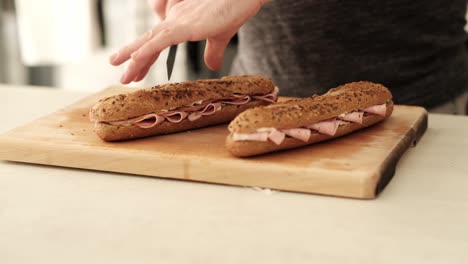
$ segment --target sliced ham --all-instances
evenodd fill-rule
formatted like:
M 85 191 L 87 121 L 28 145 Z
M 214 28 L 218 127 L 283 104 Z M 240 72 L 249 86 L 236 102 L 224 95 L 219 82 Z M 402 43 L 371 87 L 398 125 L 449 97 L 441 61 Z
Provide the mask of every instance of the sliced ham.
M 193 112 L 198 111 L 205 108 L 208 105 L 193 105 L 195 106 L 190 106 L 178 108 L 177 110 L 180 111 L 189 112 Z
M 268 140 L 269 132 L 257 132 L 255 133 L 234 133 L 233 136 L 233 140 L 236 141 L 261 141 L 265 142 Z
M 363 109 L 361 110 L 367 113 L 379 115 L 385 117 L 386 115 L 387 110 L 386 108 L 386 104 L 384 103 L 385 104 L 371 106 Z
M 245 104 L 254 99 L 266 101 L 272 103 L 276 102 L 277 96 L 279 91 L 276 86 L 272 93 L 262 96 L 254 96 L 252 97 L 244 95 L 234 96 L 222 98 L 215 101 L 202 101 L 204 100 L 197 101 L 187 106 L 179 108 L 176 110 L 162 110 L 157 114 L 153 113 L 130 119 L 121 121 L 107 122 L 112 125 L 135 125 L 144 128 L 150 128 L 163 122 L 166 120 L 172 123 L 178 123 L 187 118 L 191 121 L 195 121 L 203 116 L 211 115 L 218 111 L 222 108 L 222 104 L 239 105 Z M 92 115 L 89 119 L 93 120 Z M 278 139 L 277 135 L 274 139 Z
M 233 105 L 242 105 L 247 103 L 252 100 L 251 99 L 250 96 L 244 96 L 246 97 L 239 98 L 235 98 L 224 101 L 223 103 Z
M 143 128 L 149 128 L 161 123 L 165 121 L 165 119 L 163 116 L 159 115 L 152 113 L 154 114 L 149 114 L 138 117 L 137 117 L 122 121 L 118 121 L 108 122 L 109 124 L 114 125 L 129 125 L 136 124 L 134 125 L 141 124 L 137 126 L 139 126 Z
M 215 112 L 220 110 L 222 107 L 221 103 L 210 103 L 207 105 L 200 111 L 193 112 L 188 115 L 188 119 L 191 121 L 194 121 L 202 117 L 203 116 L 214 114 Z
M 259 133 L 267 133 L 268 137 L 268 139 L 278 145 L 282 143 L 284 140 L 286 136 L 284 132 L 280 131 L 275 128 L 261 128 L 256 131 Z
M 277 100 L 278 95 L 279 91 L 279 88 L 277 87 L 275 87 L 273 92 L 269 94 L 261 96 L 252 96 L 254 99 L 259 100 L 265 101 L 271 103 L 275 103 Z
M 188 117 L 189 121 L 194 121 L 202 117 L 202 114 L 199 112 L 194 112 L 190 114 L 189 115 Z
M 362 111 L 355 111 L 351 112 L 342 114 L 337 117 L 340 120 L 348 121 L 350 122 L 362 124 L 363 120 L 364 112 Z
M 308 126 L 306 127 L 317 131 L 320 133 L 325 134 L 330 136 L 334 136 L 336 132 L 339 125 L 339 123 L 337 119 L 336 118 L 333 118 L 326 120 L 315 123 Z
M 149 119 L 143 120 L 137 123 L 135 123 L 135 125 L 141 128 L 150 128 L 155 126 L 165 121 L 165 118 L 161 116 L 157 116 L 153 119 Z
M 237 105 L 242 105 L 247 103 L 251 100 L 250 96 L 234 96 L 232 97 L 227 97 L 214 101 L 198 101 L 194 103 L 189 106 L 178 108 L 179 111 L 193 112 L 198 111 L 202 109 L 204 109 L 208 106 L 212 107 L 213 105 L 210 104 L 215 104 L 216 107 L 218 107 L 224 103 L 224 104 Z
M 210 103 L 207 105 L 206 105 L 204 109 L 200 111 L 201 115 L 209 115 L 213 114 L 221 109 L 222 107 L 221 103 L 217 102 L 219 103 Z
M 175 111 L 164 115 L 164 116 L 167 120 L 168 121 L 172 123 L 178 123 L 185 119 L 185 118 L 190 114 L 184 111 Z
M 242 134 L 234 133 L 232 138 L 236 141 L 248 140 L 255 141 L 266 141 L 269 139 L 279 146 L 284 140 L 286 135 L 293 138 L 306 142 L 310 139 L 312 129 L 320 133 L 332 136 L 336 134 L 337 130 L 340 125 L 348 124 L 350 122 L 362 124 L 364 113 L 374 114 L 384 116 L 386 115 L 386 104 L 381 105 L 376 105 L 360 110 L 342 114 L 334 118 L 322 121 L 306 126 L 306 128 L 279 129 L 273 128 L 259 128 L 256 133 Z
M 268 139 L 269 139 L 277 145 L 279 145 L 284 141 L 285 137 L 285 133 L 282 132 L 276 129 L 272 129 L 268 135 Z
M 306 142 L 308 141 L 311 135 L 311 130 L 307 128 L 294 128 L 292 129 L 282 129 L 281 131 L 285 133 L 287 135 L 293 138 Z

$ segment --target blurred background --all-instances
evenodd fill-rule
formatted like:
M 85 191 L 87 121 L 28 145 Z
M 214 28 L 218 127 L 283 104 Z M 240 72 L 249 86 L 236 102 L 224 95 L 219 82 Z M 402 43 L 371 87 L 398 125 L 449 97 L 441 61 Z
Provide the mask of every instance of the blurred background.
M 58 0 L 0 0 L 0 80 L 3 84 L 48 86 L 81 91 L 97 91 L 112 85 L 117 85 L 125 66 L 115 67 L 108 64 L 108 56 L 130 41 L 143 34 L 158 23 L 158 18 L 153 14 L 145 0 L 76 0 L 72 1 Z M 171 81 L 179 81 L 203 78 L 215 78 L 228 74 L 238 45 L 235 37 L 227 49 L 222 71 L 213 72 L 206 68 L 203 61 L 204 42 L 190 42 L 179 46 Z M 167 55 L 167 49 L 162 55 L 142 82 L 130 84 L 137 87 L 154 85 L 168 81 L 165 63 Z
M 146 32 L 158 23 L 158 19 L 149 8 L 146 0 L 0 0 L 0 79 L 0 83 L 19 85 L 37 85 L 84 91 L 97 91 L 112 85 L 117 85 L 125 66 L 115 67 L 108 64 L 108 56 L 132 40 Z M 179 45 L 175 66 L 171 81 L 179 81 L 206 78 L 215 78 L 228 74 L 237 48 L 237 41 L 234 37 L 227 49 L 222 70 L 215 72 L 208 70 L 203 61 L 204 42 L 193 42 Z M 162 54 L 145 79 L 138 83 L 130 84 L 138 87 L 154 85 L 167 82 L 167 76 L 165 62 L 167 55 L 167 49 Z

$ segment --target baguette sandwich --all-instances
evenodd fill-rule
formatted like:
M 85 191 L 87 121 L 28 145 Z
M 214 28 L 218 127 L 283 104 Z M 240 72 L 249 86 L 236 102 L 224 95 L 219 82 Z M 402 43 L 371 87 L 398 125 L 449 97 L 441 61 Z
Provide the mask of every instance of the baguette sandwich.
M 271 80 L 260 76 L 232 76 L 219 79 L 191 81 L 182 83 L 168 84 L 140 90 L 130 93 L 113 96 L 101 100 L 91 108 L 89 114 L 90 120 L 95 123 L 95 131 L 100 138 L 106 141 L 114 141 L 131 139 L 183 131 L 228 122 L 240 113 L 249 108 L 270 104 L 277 101 L 278 90 Z
M 393 108 L 392 95 L 388 89 L 382 85 L 368 82 L 361 81 L 339 86 L 320 96 L 315 95 L 311 97 L 283 102 L 261 107 L 250 109 L 242 113 L 233 120 L 229 126 L 230 133 L 226 140 L 226 148 L 234 156 L 243 157 L 299 147 L 339 137 L 380 122 L 392 115 Z

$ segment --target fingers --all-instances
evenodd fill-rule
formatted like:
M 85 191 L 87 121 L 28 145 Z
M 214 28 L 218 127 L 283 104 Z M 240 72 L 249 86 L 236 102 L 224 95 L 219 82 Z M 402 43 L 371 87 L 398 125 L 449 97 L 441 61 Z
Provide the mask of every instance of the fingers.
M 172 45 L 180 43 L 185 41 L 189 39 L 190 35 L 186 29 L 182 28 L 167 28 L 163 30 L 149 41 L 144 44 L 136 51 L 131 54 L 131 61 L 126 71 L 120 80 L 122 84 L 127 84 L 141 77 L 141 74 L 146 75 L 147 71 L 158 57 L 161 51 Z
M 117 52 L 111 55 L 109 59 L 110 64 L 116 66 L 120 65 L 126 61 L 129 60 L 132 54 L 133 53 L 150 40 L 162 30 L 164 30 L 166 24 L 162 23 L 161 23 L 153 29 L 149 31 L 130 44 L 121 49 Z
M 205 49 L 204 58 L 205 62 L 209 69 L 214 70 L 220 70 L 222 66 L 223 62 L 224 54 L 226 48 L 231 38 L 227 38 L 218 40 L 211 39 L 207 39 L 207 41 Z
M 164 20 L 166 16 L 166 15 L 173 6 L 178 3 L 184 1 L 182 0 L 149 0 L 148 2 L 151 9 L 158 15 L 161 20 Z
M 189 30 L 185 27 L 167 27 L 153 38 L 140 47 L 137 51 L 132 54 L 132 60 L 140 62 L 145 62 L 149 61 L 153 54 L 158 53 L 170 46 L 173 45 L 190 40 L 191 35 Z
M 120 80 L 121 83 L 124 84 L 128 84 L 131 82 L 132 82 L 142 69 L 144 66 L 144 65 L 136 63 L 133 60 L 128 66 L 125 72 L 122 76 Z
M 138 82 L 142 80 L 147 74 L 152 66 L 158 58 L 160 54 L 159 53 L 157 54 L 151 58 L 151 59 L 147 64 L 140 72 L 137 76 L 133 81 L 136 82 Z
M 151 9 L 159 16 L 161 20 L 164 20 L 166 13 L 166 8 L 167 2 L 170 0 L 149 0 L 148 3 Z
M 159 53 L 155 53 L 149 60 L 145 61 L 136 61 L 132 60 L 128 66 L 125 72 L 119 81 L 123 84 L 128 84 L 133 81 L 139 81 L 144 78 L 151 67 L 159 56 Z
M 167 0 L 167 2 L 165 8 L 165 14 L 167 14 L 172 7 L 178 3 L 184 1 L 182 0 Z

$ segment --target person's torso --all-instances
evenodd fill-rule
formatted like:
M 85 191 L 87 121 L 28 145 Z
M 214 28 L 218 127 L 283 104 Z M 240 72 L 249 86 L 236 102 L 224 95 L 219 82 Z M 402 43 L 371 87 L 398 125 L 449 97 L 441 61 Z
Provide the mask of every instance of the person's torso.
M 234 73 L 255 73 L 267 75 L 272 78 L 282 90 L 282 94 L 292 96 L 309 96 L 315 93 L 324 93 L 329 89 L 348 82 L 366 80 L 382 83 L 391 89 L 398 103 L 419 104 L 430 106 L 451 98 L 466 89 L 468 69 L 465 48 L 465 0 L 435 0 L 421 1 L 400 0 L 382 1 L 377 0 L 365 1 L 344 1 L 332 0 L 328 1 L 304 0 L 296 1 L 274 0 L 264 6 L 259 13 L 241 28 L 239 35 L 239 53 L 234 65 Z

